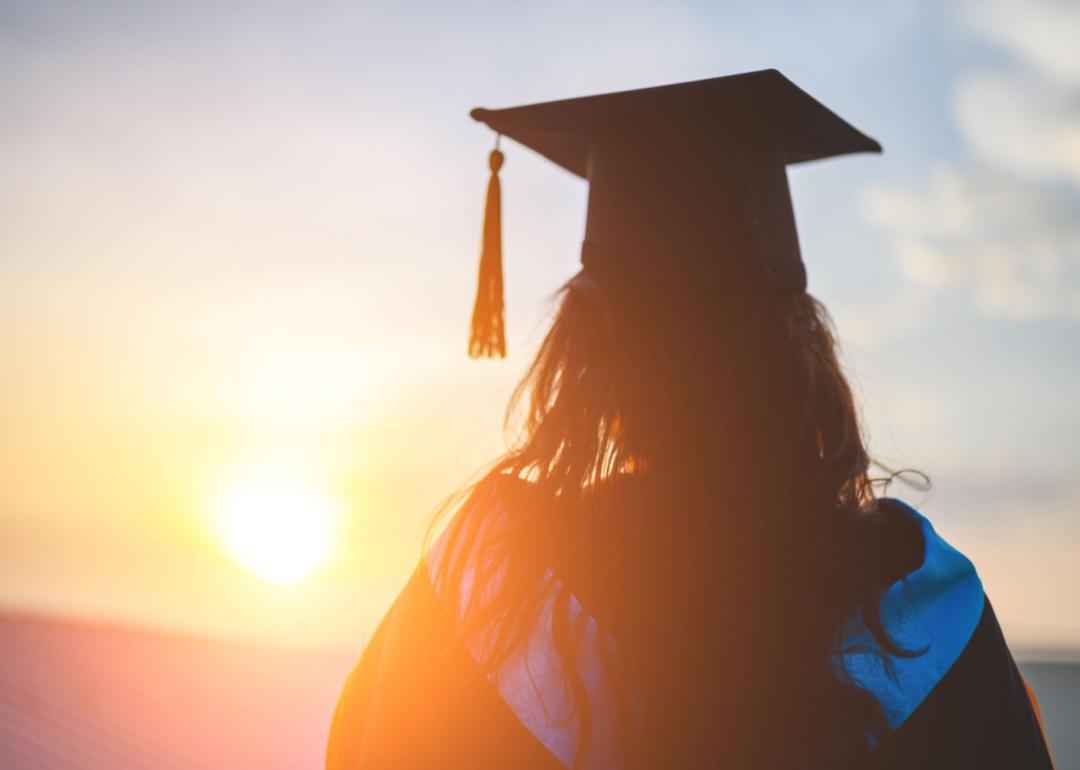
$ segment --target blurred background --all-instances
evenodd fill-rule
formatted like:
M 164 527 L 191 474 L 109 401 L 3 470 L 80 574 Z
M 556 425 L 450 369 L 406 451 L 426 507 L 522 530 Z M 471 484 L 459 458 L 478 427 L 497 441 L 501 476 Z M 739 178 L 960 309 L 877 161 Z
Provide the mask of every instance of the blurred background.
M 1071 729 L 1080 711 L 1080 9 L 1056 0 L 591 3 L 245 2 L 0 0 L 0 765 L 7 767 L 317 768 L 339 684 L 420 556 L 422 529 L 435 505 L 507 446 L 500 420 L 511 389 L 544 331 L 552 292 L 578 269 L 586 184 L 515 144 L 504 142 L 503 213 L 509 358 L 472 362 L 464 355 L 476 276 L 491 133 L 466 116 L 472 106 L 497 107 L 774 67 L 884 145 L 886 151 L 791 168 L 790 176 L 810 290 L 832 309 L 875 458 L 930 474 L 930 491 L 893 486 L 976 564 L 1010 642 L 1041 699 L 1059 769 L 1080 767 L 1080 745 Z

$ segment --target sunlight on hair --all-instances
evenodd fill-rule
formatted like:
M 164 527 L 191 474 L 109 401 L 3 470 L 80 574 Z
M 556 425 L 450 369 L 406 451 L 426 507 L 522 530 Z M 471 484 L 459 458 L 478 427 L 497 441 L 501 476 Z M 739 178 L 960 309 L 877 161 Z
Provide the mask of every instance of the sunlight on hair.
M 248 477 L 229 489 L 219 500 L 217 512 L 224 546 L 237 562 L 261 578 L 280 584 L 293 582 L 305 576 L 329 558 L 338 514 L 337 507 L 329 498 L 310 486 L 291 479 L 264 477 Z

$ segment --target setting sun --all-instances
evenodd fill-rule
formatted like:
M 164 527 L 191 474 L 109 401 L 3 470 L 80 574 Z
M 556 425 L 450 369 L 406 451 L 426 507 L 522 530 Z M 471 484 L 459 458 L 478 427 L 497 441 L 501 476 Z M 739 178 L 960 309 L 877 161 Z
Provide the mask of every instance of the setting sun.
M 273 583 L 288 583 L 302 578 L 326 560 L 330 553 L 336 514 L 335 506 L 328 498 L 311 488 L 292 481 L 277 479 L 248 479 L 229 490 L 220 500 L 219 514 L 224 545 L 235 560 L 255 574 Z

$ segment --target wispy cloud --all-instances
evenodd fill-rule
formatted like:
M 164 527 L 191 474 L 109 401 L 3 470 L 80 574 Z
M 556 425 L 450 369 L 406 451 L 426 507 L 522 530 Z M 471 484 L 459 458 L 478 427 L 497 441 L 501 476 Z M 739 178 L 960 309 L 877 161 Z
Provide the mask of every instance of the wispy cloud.
M 1049 190 L 986 167 L 942 167 L 935 170 L 925 182 L 908 188 L 882 187 L 869 189 L 863 199 L 864 212 L 870 220 L 893 233 L 902 274 L 912 282 L 939 291 L 949 291 L 971 298 L 979 309 L 990 315 L 1019 318 L 1062 317 L 1080 319 L 1080 191 L 1061 187 Z
M 966 0 L 960 7 L 960 19 L 965 28 L 977 37 L 1002 49 L 1036 70 L 1062 81 L 1076 83 L 1080 78 L 1080 48 L 1076 44 L 1080 30 L 1080 6 L 1071 0 Z
M 1061 180 L 1080 186 L 1080 101 L 1076 98 L 1080 84 L 1080 73 L 1072 82 L 1062 83 L 1050 79 L 1044 73 L 1026 70 L 1006 70 L 998 68 L 973 71 L 959 77 L 954 87 L 953 108 L 955 123 L 974 155 L 980 162 L 1030 180 Z M 1074 33 L 1080 41 L 1080 26 Z
M 973 66 L 955 76 L 951 91 L 952 119 L 969 157 L 963 161 L 937 165 L 923 181 L 906 187 L 877 187 L 867 190 L 862 201 L 866 217 L 892 234 L 902 274 L 915 285 L 967 297 L 986 315 L 1015 318 L 1063 317 L 1080 320 L 1080 99 L 1080 47 L 1080 6 L 1047 0 L 1023 3 L 993 0 L 961 4 L 957 19 L 962 31 L 986 45 L 1001 60 L 994 64 Z

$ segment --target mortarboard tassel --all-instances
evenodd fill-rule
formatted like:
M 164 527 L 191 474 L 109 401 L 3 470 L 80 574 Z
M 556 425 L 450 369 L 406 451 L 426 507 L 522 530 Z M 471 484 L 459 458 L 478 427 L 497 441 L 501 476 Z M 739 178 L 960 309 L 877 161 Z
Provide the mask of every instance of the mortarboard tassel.
M 489 155 L 490 178 L 487 192 L 477 293 L 472 317 L 469 350 L 470 357 L 505 357 L 505 346 L 501 222 L 501 188 L 498 173 L 505 157 L 499 149 L 499 136 L 497 135 L 495 147 Z

